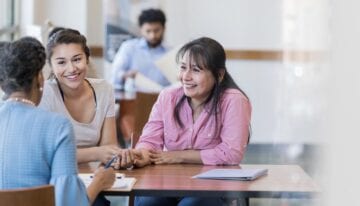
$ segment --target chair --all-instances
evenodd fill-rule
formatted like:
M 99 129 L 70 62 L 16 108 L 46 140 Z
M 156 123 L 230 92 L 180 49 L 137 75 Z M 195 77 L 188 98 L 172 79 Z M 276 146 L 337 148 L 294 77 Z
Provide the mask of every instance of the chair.
M 159 93 L 153 93 L 139 92 L 139 91 L 136 93 L 135 108 L 134 128 L 133 133 L 133 146 L 135 146 L 142 132 L 143 128 L 147 122 L 153 106 L 156 101 L 158 97 Z
M 126 143 L 130 142 L 130 136 L 134 129 L 135 113 L 135 99 L 123 99 L 119 101 L 120 108 L 118 117 L 116 121 L 117 121 L 117 130 L 119 135 L 119 143 L 120 143 L 122 147 L 126 147 Z
M 133 147 L 136 143 L 141 134 L 142 130 L 148 119 L 153 105 L 157 99 L 159 93 L 149 93 L 137 91 L 135 100 L 120 100 L 120 109 L 119 113 L 120 113 L 119 117 L 117 121 L 118 127 L 119 127 L 125 141 L 130 142 L 130 136 L 133 135 Z
M 28 188 L 13 189 L 7 190 L 0 190 L 0 206 L 39 206 L 37 205 L 46 206 L 55 206 L 55 199 L 54 186 L 50 185 L 43 185 L 45 186 L 40 186 Z

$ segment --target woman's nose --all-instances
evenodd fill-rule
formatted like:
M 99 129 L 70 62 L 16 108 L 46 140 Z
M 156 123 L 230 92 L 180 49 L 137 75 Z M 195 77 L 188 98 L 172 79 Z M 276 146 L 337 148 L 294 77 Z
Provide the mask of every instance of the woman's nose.
M 182 72 L 182 78 L 184 79 L 188 79 L 186 80 L 191 79 L 191 73 L 189 69 L 186 69 L 186 70 Z
M 67 67 L 68 71 L 71 71 L 72 72 L 76 70 L 76 66 L 72 63 L 70 62 L 68 65 L 68 69 Z

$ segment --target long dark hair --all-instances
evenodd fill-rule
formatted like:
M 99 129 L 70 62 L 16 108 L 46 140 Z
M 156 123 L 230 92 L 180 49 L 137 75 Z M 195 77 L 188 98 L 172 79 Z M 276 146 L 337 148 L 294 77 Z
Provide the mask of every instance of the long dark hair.
M 221 44 L 214 40 L 210 38 L 206 37 L 201 37 L 203 38 L 196 39 L 184 45 L 178 52 L 176 56 L 176 62 L 179 63 L 180 59 L 186 54 L 202 69 L 210 70 L 215 80 L 215 83 L 208 98 L 203 102 L 204 105 L 210 103 L 210 110 L 208 111 L 209 115 L 215 114 L 217 124 L 218 120 L 216 115 L 219 111 L 220 100 L 223 94 L 226 89 L 233 88 L 238 90 L 242 92 L 247 99 L 247 96 L 238 86 L 227 71 L 225 63 L 226 61 L 226 57 L 225 52 Z M 185 127 L 181 120 L 179 114 L 180 109 L 182 105 L 187 98 L 184 94 L 177 103 L 174 109 L 175 120 L 181 128 Z M 223 71 L 224 75 L 222 79 L 220 77 Z

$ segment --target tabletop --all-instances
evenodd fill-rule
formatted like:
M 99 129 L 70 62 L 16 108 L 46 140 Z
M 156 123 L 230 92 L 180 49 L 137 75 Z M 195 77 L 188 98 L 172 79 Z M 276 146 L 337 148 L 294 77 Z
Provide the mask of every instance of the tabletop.
M 320 189 L 315 182 L 302 168 L 297 165 L 241 165 L 241 168 L 267 168 L 268 174 L 252 181 L 217 180 L 199 179 L 192 178 L 192 176 L 211 169 L 230 168 L 240 168 L 239 166 L 208 166 L 193 164 L 174 164 L 170 165 L 152 165 L 142 168 L 136 168 L 132 170 L 121 170 L 117 171 L 124 174 L 129 177 L 134 177 L 138 180 L 130 193 L 114 191 L 104 192 L 108 195 L 131 195 L 154 196 L 171 196 L 175 197 L 184 196 L 190 196 L 209 197 L 207 196 L 246 198 L 246 197 L 269 198 L 311 198 L 315 197 L 320 193 Z M 97 163 L 79 165 L 79 171 L 82 173 L 94 171 L 98 165 Z

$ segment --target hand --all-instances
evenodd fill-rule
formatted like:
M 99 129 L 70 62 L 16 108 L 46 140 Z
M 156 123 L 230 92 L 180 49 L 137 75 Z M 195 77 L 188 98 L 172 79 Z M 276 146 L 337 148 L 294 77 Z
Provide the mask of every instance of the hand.
M 96 159 L 97 161 L 101 161 L 104 165 L 105 164 L 112 159 L 113 156 L 116 155 L 120 156 L 120 155 L 122 151 L 120 148 L 115 145 L 104 145 L 96 148 Z
M 181 155 L 181 151 L 150 151 L 149 153 L 150 161 L 156 164 L 173 164 L 182 163 Z
M 131 168 L 134 164 L 134 160 L 133 153 L 128 149 L 122 149 L 119 155 L 118 154 L 118 159 L 114 166 L 115 169 L 126 168 Z
M 94 178 L 91 184 L 94 184 L 95 187 L 100 189 L 101 190 L 107 189 L 111 187 L 116 179 L 115 178 L 115 174 L 114 169 L 110 167 L 110 168 L 105 169 L 104 167 L 99 167 L 95 172 L 94 174 Z
M 135 78 L 135 77 L 138 72 L 137 70 L 131 70 L 127 72 L 124 74 L 124 79 L 131 78 Z
M 131 152 L 133 156 L 134 160 L 134 165 L 138 167 L 143 167 L 147 165 L 151 164 L 151 162 L 149 156 L 149 150 L 145 149 L 132 149 Z

